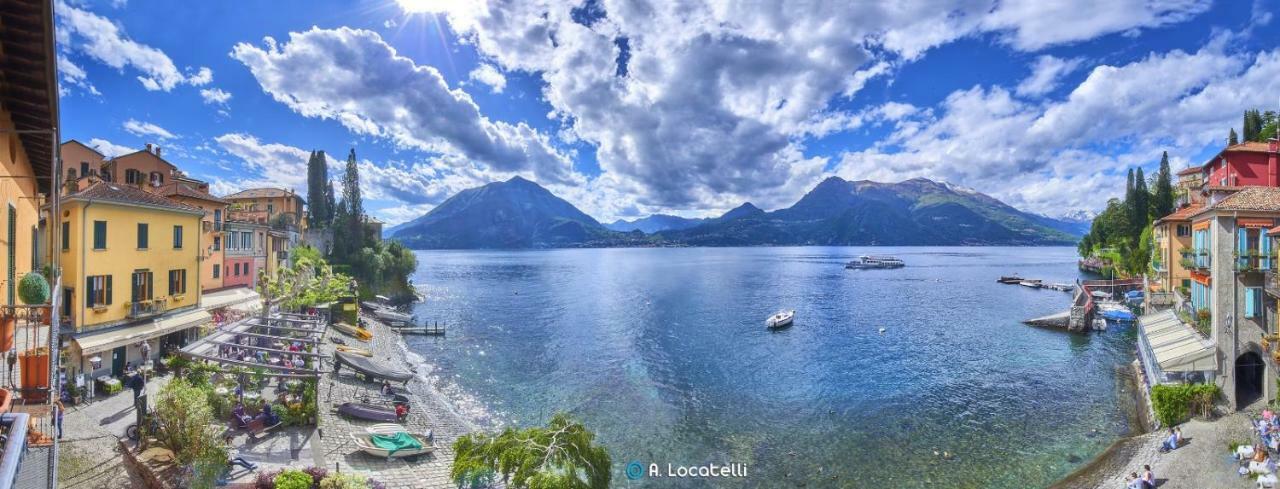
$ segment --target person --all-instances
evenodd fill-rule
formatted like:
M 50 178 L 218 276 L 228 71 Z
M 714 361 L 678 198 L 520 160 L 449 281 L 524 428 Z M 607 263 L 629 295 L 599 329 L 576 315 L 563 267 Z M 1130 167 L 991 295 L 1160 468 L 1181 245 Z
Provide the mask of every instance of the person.
M 1126 484 L 1126 489 L 1142 489 L 1143 487 L 1141 479 L 1138 476 L 1136 472 L 1132 472 L 1125 478 Z
M 261 401 L 261 412 L 259 416 L 263 418 L 264 426 L 272 426 L 278 423 L 278 419 L 272 411 L 270 404 L 263 398 Z
M 1141 477 L 1142 484 L 1144 489 L 1156 489 L 1155 480 L 1153 472 L 1150 465 L 1144 465 L 1144 470 Z
M 146 383 L 141 373 L 134 373 L 130 380 L 129 385 L 133 391 L 135 402 L 140 397 L 146 385 Z
M 228 460 L 228 469 L 231 466 L 240 466 L 251 471 L 256 471 L 257 465 L 249 462 L 239 455 L 238 449 L 233 446 L 233 437 L 229 435 L 224 437 L 224 442 L 227 446 Z
M 151 347 L 148 341 L 143 340 L 140 346 L 142 352 L 142 356 L 141 365 L 144 365 L 151 360 Z
M 384 380 L 381 391 L 384 396 L 390 396 L 394 394 L 394 390 L 391 384 L 388 380 Z
M 1171 428 L 1169 431 L 1169 435 L 1163 443 L 1160 449 L 1161 452 L 1166 452 L 1174 450 L 1178 447 L 1178 440 L 1176 432 Z
M 53 404 L 54 408 L 55 420 L 57 432 L 57 437 L 60 441 L 63 437 L 63 419 L 65 408 L 61 400 L 55 400 Z
M 404 421 L 407 417 L 409 411 L 407 405 L 403 403 L 396 403 L 395 406 L 395 410 L 396 416 L 398 421 Z
M 1183 443 L 1183 435 L 1180 427 L 1174 427 L 1174 433 L 1176 437 L 1176 446 L 1181 446 Z
M 245 407 L 243 402 L 238 402 L 233 410 L 233 415 L 239 421 L 240 427 L 244 427 L 248 425 L 251 419 L 245 412 Z
M 1274 416 L 1274 414 L 1269 408 L 1265 408 L 1261 413 L 1262 419 L 1268 422 L 1271 422 Z

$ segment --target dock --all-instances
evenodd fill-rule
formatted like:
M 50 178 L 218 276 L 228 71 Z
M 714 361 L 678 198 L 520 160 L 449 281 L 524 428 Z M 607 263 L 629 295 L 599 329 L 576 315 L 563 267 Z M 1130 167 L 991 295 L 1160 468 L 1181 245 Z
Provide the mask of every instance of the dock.
M 1060 328 L 1066 329 L 1069 325 L 1071 317 L 1071 311 L 1065 311 L 1063 312 L 1041 317 L 1025 320 L 1022 323 L 1033 326 Z
M 1055 290 L 1065 292 L 1073 292 L 1076 288 L 1076 284 L 1064 283 L 1045 283 L 1039 279 L 1026 279 L 1014 276 L 1003 276 L 996 280 L 1000 283 L 1010 285 L 1018 285 L 1035 289 L 1042 289 Z
M 446 332 L 446 327 L 438 322 L 434 322 L 430 325 L 425 324 L 421 326 L 416 325 L 390 326 L 392 330 L 402 335 L 420 335 L 443 336 Z

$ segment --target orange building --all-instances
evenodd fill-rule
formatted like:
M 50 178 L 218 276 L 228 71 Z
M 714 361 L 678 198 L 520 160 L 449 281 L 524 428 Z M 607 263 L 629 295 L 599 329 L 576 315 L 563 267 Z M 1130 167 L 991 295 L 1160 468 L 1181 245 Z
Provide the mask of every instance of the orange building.
M 292 190 L 273 188 L 257 188 L 242 191 L 223 197 L 232 204 L 230 210 L 233 220 L 271 225 L 275 229 L 299 232 L 306 230 L 305 211 L 305 200 Z
M 103 171 L 103 179 L 107 181 L 135 185 L 148 191 L 154 192 L 168 184 L 183 176 L 182 172 L 173 164 L 162 158 L 162 151 L 161 147 L 148 143 L 145 149 L 117 157 L 107 161 Z
M 201 209 L 205 213 L 201 221 L 200 277 L 199 282 L 201 289 L 206 292 L 224 288 L 224 260 L 223 225 L 229 202 L 207 193 L 207 183 L 203 192 L 197 184 L 202 182 L 191 183 L 181 180 L 162 187 L 159 194 L 189 206 Z
M 61 144 L 60 149 L 67 180 L 73 180 L 88 175 L 99 175 L 108 159 L 103 154 L 94 148 L 73 139 Z

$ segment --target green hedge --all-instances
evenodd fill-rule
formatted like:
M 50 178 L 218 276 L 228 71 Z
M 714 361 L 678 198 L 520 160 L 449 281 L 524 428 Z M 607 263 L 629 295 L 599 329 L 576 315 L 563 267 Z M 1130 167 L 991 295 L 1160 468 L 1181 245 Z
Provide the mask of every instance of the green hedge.
M 1190 416 L 1192 408 L 1199 408 L 1202 412 L 1206 411 L 1220 395 L 1220 389 L 1214 384 L 1181 384 L 1179 385 L 1156 385 L 1151 388 L 1151 399 L 1155 415 L 1160 423 L 1165 426 L 1172 426 L 1187 420 Z

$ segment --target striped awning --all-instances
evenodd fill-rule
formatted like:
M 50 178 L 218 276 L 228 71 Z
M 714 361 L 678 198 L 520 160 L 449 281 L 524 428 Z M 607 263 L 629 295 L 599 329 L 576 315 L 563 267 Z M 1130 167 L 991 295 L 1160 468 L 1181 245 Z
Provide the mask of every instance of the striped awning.
M 1217 369 L 1215 349 L 1213 344 L 1202 336 L 1190 326 L 1182 322 L 1171 309 L 1157 313 L 1141 316 L 1138 321 L 1140 340 L 1150 350 L 1161 370 L 1167 372 L 1213 371 Z

